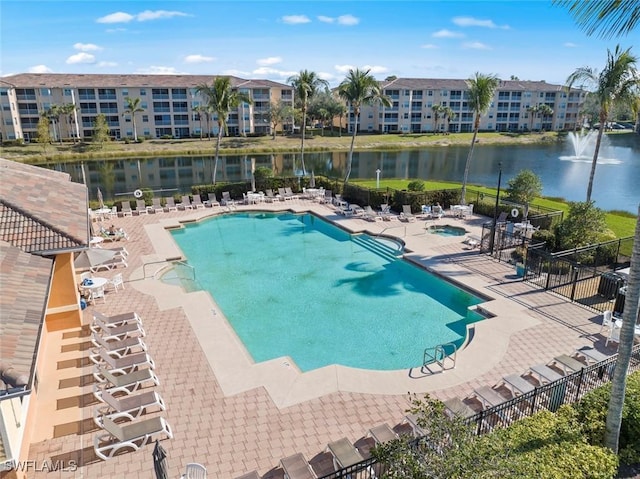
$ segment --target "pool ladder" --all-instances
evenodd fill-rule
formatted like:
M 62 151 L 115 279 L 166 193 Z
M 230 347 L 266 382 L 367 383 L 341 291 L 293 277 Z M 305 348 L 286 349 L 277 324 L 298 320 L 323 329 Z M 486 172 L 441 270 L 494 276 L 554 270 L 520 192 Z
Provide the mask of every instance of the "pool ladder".
M 433 364 L 438 364 L 443 370 L 455 368 L 456 363 L 457 349 L 456 345 L 450 342 L 427 348 L 424 350 L 423 359 L 423 364 L 422 368 L 423 372 L 429 366 Z

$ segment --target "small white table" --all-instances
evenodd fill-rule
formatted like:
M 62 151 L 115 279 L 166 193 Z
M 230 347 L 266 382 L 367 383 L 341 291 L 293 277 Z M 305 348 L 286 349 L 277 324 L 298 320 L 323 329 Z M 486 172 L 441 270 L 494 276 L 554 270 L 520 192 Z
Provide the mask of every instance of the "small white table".
M 109 281 L 107 278 L 101 277 L 93 277 L 88 279 L 92 280 L 90 281 L 93 283 L 89 285 L 80 284 L 80 288 L 84 290 L 91 290 L 100 288 L 105 286 Z
M 251 204 L 255 204 L 264 202 L 264 193 L 260 193 L 250 192 L 248 193 L 247 194 L 247 199 L 250 205 Z
M 93 211 L 96 216 L 101 219 L 105 219 L 106 217 L 110 216 L 111 212 L 110 208 L 105 207 L 103 208 L 99 208 Z

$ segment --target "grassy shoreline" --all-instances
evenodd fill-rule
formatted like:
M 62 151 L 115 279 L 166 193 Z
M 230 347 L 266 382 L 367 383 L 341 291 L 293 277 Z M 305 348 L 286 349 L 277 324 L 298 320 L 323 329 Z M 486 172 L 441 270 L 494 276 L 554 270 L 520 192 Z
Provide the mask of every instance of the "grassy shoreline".
M 159 139 L 147 140 L 141 143 L 118 141 L 108 142 L 100 148 L 90 143 L 79 143 L 65 142 L 43 146 L 36 143 L 21 145 L 1 146 L 0 155 L 4 158 L 29 163 L 71 161 L 80 159 L 99 160 L 132 157 L 214 155 L 216 138 L 193 139 L 163 140 Z M 445 135 L 428 133 L 421 134 L 360 134 L 356 136 L 354 149 L 359 150 L 392 150 L 415 149 L 426 147 L 466 146 L 471 144 L 472 133 L 462 133 Z M 266 137 L 224 137 L 221 142 L 220 155 L 285 153 L 298 152 L 300 147 L 300 138 L 286 136 Z M 489 132 L 478 134 L 477 144 L 488 145 L 515 145 L 549 143 L 563 141 L 567 133 L 550 132 L 540 133 L 504 133 Z M 351 135 L 330 136 L 331 132 L 327 130 L 324 135 L 316 134 L 305 140 L 305 152 L 336 151 L 348 151 L 351 143 Z

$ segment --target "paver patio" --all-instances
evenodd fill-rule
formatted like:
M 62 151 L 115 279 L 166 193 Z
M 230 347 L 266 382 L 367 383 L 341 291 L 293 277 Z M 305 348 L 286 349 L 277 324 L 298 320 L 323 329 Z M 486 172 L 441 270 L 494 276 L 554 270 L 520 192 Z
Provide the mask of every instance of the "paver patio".
M 441 399 L 467 396 L 478 386 L 496 384 L 504 374 L 524 373 L 530 365 L 549 362 L 556 355 L 569 354 L 582 345 L 604 346 L 597 314 L 553 294 L 542 292 L 517 279 L 513 267 L 484 256 L 460 243 L 463 238 L 447 238 L 425 233 L 425 222 L 370 222 L 336 215 L 330 207 L 303 200 L 239 208 L 314 210 L 351 230 L 379 232 L 386 228 L 406 241 L 407 257 L 493 299 L 484 307 L 497 316 L 478 323 L 472 342 L 458 354 L 456 369 L 427 376 L 417 369 L 387 374 L 360 372 L 351 375 L 339 368 L 331 369 L 314 390 L 306 376 L 293 371 L 281 372 L 283 365 L 253 365 L 236 338 L 229 336 L 229 328 L 210 297 L 202 292 L 186 294 L 182 289 L 151 278 L 167 258 L 174 258 L 177 250 L 164 228 L 215 213 L 221 208 L 118 218 L 111 221 L 128 232 L 129 268 L 100 273 L 102 277 L 124 272 L 126 289 L 107 293 L 106 304 L 99 302 L 85 310 L 83 330 L 56 332 L 44 352 L 50 358 L 49 369 L 40 374 L 38 396 L 49 398 L 37 413 L 36 438 L 29 451 L 30 461 L 75 461 L 79 470 L 48 472 L 46 477 L 153 477 L 152 444 L 103 462 L 93 453 L 93 438 L 97 430 L 91 418 L 95 401 L 91 394 L 87 328 L 94 308 L 108 315 L 136 311 L 143 319 L 149 353 L 155 361 L 160 383 L 157 389 L 167 405 L 166 417 L 173 430 L 174 439 L 160 441 L 168 453 L 169 477 L 178 478 L 189 461 L 206 465 L 210 477 L 232 478 L 254 469 L 263 475 L 277 466 L 280 459 L 301 451 L 309 460 L 326 449 L 326 443 L 345 437 L 354 442 L 370 428 L 385 422 L 393 426 L 401 421 L 408 406 L 407 392 L 429 392 Z M 440 222 L 461 225 L 478 234 L 483 218 L 462 220 L 444 217 Z M 45 472 L 36 472 L 33 477 L 44 476 Z

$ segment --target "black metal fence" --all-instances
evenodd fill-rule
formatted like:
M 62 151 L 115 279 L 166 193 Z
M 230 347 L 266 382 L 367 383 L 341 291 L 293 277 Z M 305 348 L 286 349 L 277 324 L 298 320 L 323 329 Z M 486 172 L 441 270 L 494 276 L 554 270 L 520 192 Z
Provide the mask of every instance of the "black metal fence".
M 497 428 L 505 427 L 520 419 L 530 416 L 541 410 L 549 410 L 555 412 L 562 404 L 572 404 L 577 402 L 588 392 L 610 382 L 613 377 L 617 361 L 617 354 L 602 361 L 583 368 L 579 371 L 565 376 L 553 382 L 536 387 L 533 391 L 515 397 L 499 405 L 486 409 L 467 419 L 467 424 L 474 427 L 474 431 L 478 435 L 488 433 Z M 339 479 L 343 478 L 358 479 L 370 479 L 374 477 L 381 477 L 386 468 L 374 458 L 369 458 L 356 464 L 322 476 L 319 479 Z M 640 370 L 640 344 L 633 347 L 628 374 Z M 417 438 L 416 442 L 428 440 L 428 438 Z

